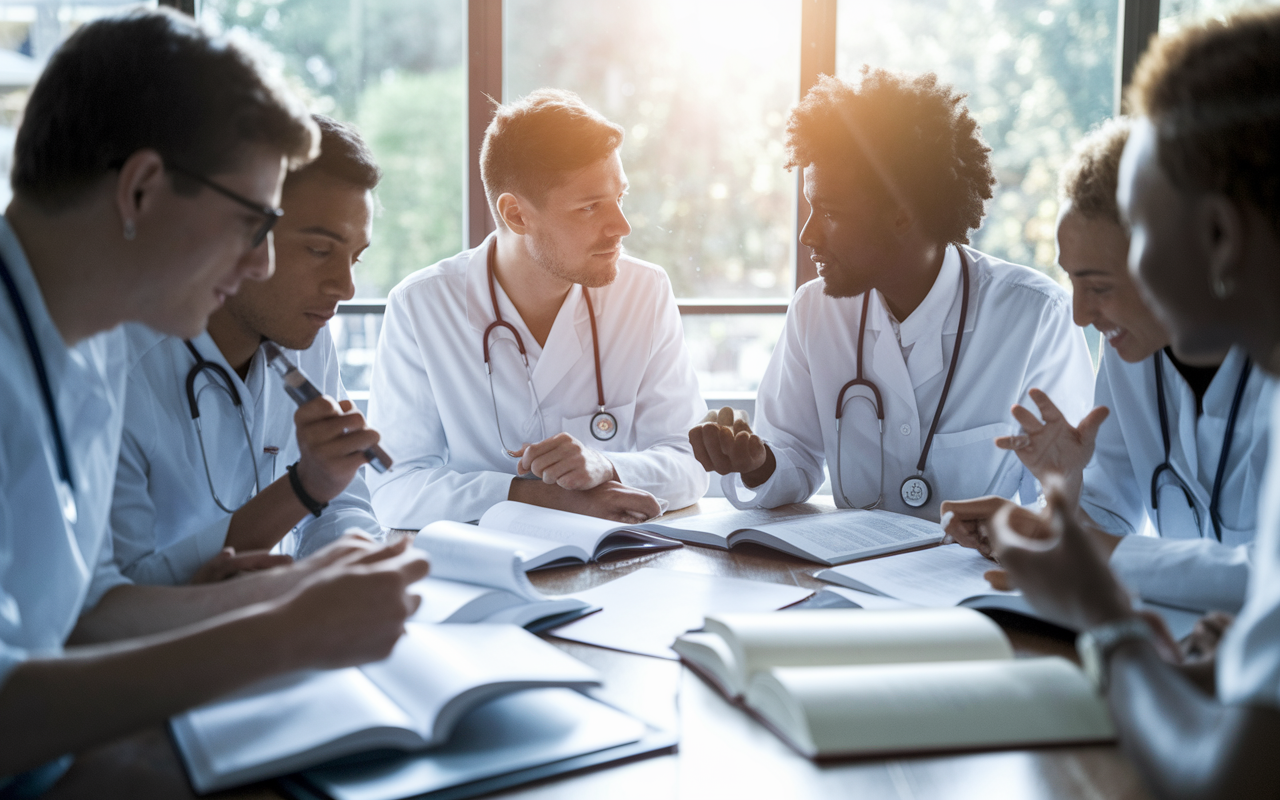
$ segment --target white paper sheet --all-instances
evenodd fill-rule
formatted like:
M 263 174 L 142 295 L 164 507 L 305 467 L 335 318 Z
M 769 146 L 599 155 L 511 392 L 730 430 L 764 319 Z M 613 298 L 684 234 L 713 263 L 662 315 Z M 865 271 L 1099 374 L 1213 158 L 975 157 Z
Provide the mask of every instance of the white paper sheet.
M 812 590 L 795 586 L 651 568 L 643 568 L 602 586 L 572 595 L 590 604 L 602 607 L 602 611 L 557 629 L 551 635 L 561 638 L 612 649 L 669 659 L 678 658 L 670 646 L 679 635 L 702 627 L 705 615 L 724 612 L 771 611 L 801 600 L 812 594 Z

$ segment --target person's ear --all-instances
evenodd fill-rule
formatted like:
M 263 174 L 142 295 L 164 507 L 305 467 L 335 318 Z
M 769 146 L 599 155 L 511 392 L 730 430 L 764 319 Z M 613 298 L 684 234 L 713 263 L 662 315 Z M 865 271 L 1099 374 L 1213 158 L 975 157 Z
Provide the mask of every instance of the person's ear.
M 501 194 L 495 204 L 499 215 L 506 227 L 514 233 L 522 235 L 527 234 L 528 225 L 525 210 L 522 206 L 521 201 L 513 194 L 509 192 Z
M 121 222 L 122 236 L 131 242 L 136 236 L 143 220 L 162 202 L 160 198 L 163 182 L 167 180 L 163 159 L 157 151 L 150 149 L 141 149 L 132 154 L 122 165 L 116 186 L 115 203 Z
M 1209 193 L 1198 200 L 1195 212 L 1196 235 L 1207 263 L 1209 287 L 1214 297 L 1221 301 L 1230 297 L 1238 290 L 1241 277 L 1240 262 L 1244 247 L 1244 226 L 1240 211 L 1232 201 L 1219 193 Z

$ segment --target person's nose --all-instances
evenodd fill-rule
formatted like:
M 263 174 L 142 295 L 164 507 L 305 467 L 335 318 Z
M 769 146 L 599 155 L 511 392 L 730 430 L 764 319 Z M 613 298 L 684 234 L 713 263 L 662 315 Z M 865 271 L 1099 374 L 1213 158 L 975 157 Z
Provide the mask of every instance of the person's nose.
M 354 282 L 354 267 L 356 262 L 354 258 L 348 259 L 334 258 L 325 268 L 325 273 L 321 282 L 321 290 L 325 295 L 334 297 L 341 301 L 351 300 L 354 296 L 356 289 Z
M 811 211 L 800 233 L 799 240 L 801 245 L 817 249 L 821 244 L 822 240 L 815 219 L 816 215 Z
M 615 237 L 621 238 L 625 237 L 631 233 L 632 229 L 620 204 L 615 204 L 613 216 L 609 221 L 608 235 Z
M 269 279 L 274 272 L 275 259 L 273 235 L 269 233 L 263 243 L 247 251 L 242 257 L 238 266 L 238 271 L 243 279 L 262 281 Z
M 1081 290 L 1074 290 L 1072 297 L 1073 320 L 1077 326 L 1083 328 L 1093 324 L 1097 316 L 1096 310 L 1093 303 L 1088 297 L 1088 292 Z

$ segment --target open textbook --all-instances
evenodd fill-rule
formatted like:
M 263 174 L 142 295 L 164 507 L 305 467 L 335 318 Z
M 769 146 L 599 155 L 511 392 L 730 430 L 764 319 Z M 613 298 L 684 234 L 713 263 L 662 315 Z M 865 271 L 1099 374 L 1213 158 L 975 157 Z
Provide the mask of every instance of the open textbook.
M 541 594 L 530 582 L 526 573 L 528 553 L 544 547 L 546 543 L 520 536 L 499 533 L 452 521 L 440 521 L 427 526 L 415 538 L 414 545 L 428 552 L 431 559 L 431 574 L 412 585 L 409 591 L 422 597 L 422 603 L 412 619 L 419 622 L 436 623 L 506 623 L 541 630 L 552 624 L 569 621 L 592 609 L 586 602 L 570 597 L 549 598 Z
M 984 577 L 984 573 L 998 567 L 975 550 L 956 544 L 951 544 L 825 569 L 814 574 L 817 578 L 859 591 L 892 598 L 917 606 L 935 608 L 958 606 L 980 609 L 1009 611 L 1036 618 L 1040 617 L 1019 592 L 995 590 Z M 1148 602 L 1144 607 L 1161 614 L 1174 637 L 1179 639 L 1191 633 L 1199 614 Z
M 1011 645 L 996 623 L 969 609 L 908 609 L 904 610 L 821 610 L 758 614 L 722 614 L 707 617 L 704 630 L 679 637 L 674 647 L 681 657 L 725 695 L 751 712 L 800 753 L 810 758 L 1105 741 L 1115 737 L 1106 704 L 1077 666 L 1059 657 L 1014 659 Z
M 944 533 L 937 523 L 910 516 L 881 510 L 840 509 L 809 504 L 795 504 L 774 509 L 751 509 L 685 517 L 666 522 L 643 524 L 643 528 L 686 543 L 726 549 L 748 541 L 822 564 L 832 565 L 938 543 Z
M 613 521 L 511 501 L 502 501 L 489 508 L 479 521 L 479 528 L 500 534 L 515 535 L 507 541 L 522 548 L 525 570 L 593 561 L 618 553 L 630 553 L 677 548 L 682 544 L 636 525 L 620 525 Z M 431 549 L 430 540 L 421 538 L 433 526 L 429 526 L 417 535 L 427 549 Z
M 493 698 L 522 689 L 545 687 L 585 688 L 600 685 L 599 676 L 592 669 L 518 627 L 503 625 L 423 625 L 410 622 L 389 659 L 355 668 L 303 672 L 277 677 L 171 719 L 171 729 L 194 788 L 202 793 L 298 771 L 343 756 L 379 749 L 418 750 L 444 743 L 465 713 Z
M 809 504 L 796 504 L 775 509 L 756 509 L 690 516 L 672 520 L 620 525 L 611 521 L 504 500 L 490 508 L 480 519 L 480 527 L 539 539 L 545 543 L 528 557 L 529 569 L 595 559 L 619 551 L 671 548 L 683 543 L 726 549 L 747 541 L 826 565 L 831 565 L 937 543 L 944 535 L 938 524 L 894 512 L 839 509 Z

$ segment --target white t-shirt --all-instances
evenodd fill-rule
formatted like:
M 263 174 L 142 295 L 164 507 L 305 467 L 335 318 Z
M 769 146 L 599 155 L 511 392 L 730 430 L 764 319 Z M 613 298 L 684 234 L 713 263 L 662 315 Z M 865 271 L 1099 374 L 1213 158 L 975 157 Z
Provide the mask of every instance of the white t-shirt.
M 58 654 L 84 608 L 92 607 L 111 588 L 126 582 L 113 567 L 107 523 L 121 430 L 125 381 L 123 336 L 117 329 L 67 347 L 50 317 L 22 248 L 7 221 L 0 217 L 0 252 L 25 304 L 45 366 L 63 434 L 75 490 L 73 496 L 60 478 L 51 419 L 42 398 L 36 370 L 8 293 L 0 289 L 0 386 L 0 499 L 0 684 L 14 667 L 34 655 Z

